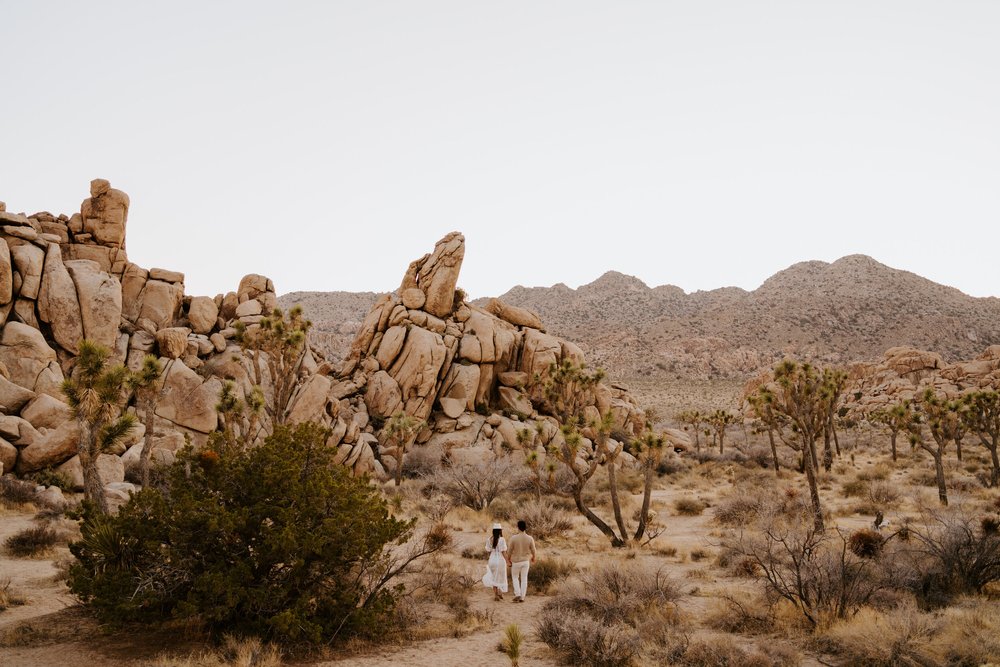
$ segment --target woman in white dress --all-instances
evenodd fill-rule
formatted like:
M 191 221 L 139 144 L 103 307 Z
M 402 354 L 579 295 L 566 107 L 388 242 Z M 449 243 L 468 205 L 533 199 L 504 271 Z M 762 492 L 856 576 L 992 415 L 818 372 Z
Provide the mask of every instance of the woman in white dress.
M 484 585 L 493 588 L 495 600 L 499 601 L 503 599 L 502 593 L 507 592 L 508 588 L 506 555 L 507 545 L 502 535 L 502 525 L 496 522 L 492 528 L 492 535 L 487 541 L 485 551 L 489 554 L 486 573 L 482 580 Z

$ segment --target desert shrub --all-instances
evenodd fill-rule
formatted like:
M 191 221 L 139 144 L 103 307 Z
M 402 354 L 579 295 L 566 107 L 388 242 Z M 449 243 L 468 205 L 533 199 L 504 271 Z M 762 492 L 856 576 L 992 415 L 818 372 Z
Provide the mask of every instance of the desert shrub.
M 499 457 L 482 462 L 458 464 L 442 468 L 429 479 L 434 488 L 449 496 L 457 503 L 478 511 L 490 508 L 491 504 L 510 489 L 515 483 L 518 477 L 525 474 L 524 466 L 515 464 L 509 457 Z
M 36 484 L 16 479 L 11 476 L 0 476 L 0 501 L 5 507 L 12 508 L 23 506 L 36 500 Z
M 739 491 L 727 496 L 718 503 L 714 510 L 714 516 L 720 524 L 732 526 L 744 526 L 750 524 L 758 517 L 764 506 L 763 499 L 759 494 L 752 494 Z
M 245 448 L 214 439 L 201 452 L 184 451 L 171 468 L 167 489 L 142 489 L 114 516 L 103 516 L 85 509 L 81 540 L 70 547 L 77 561 L 70 569 L 69 589 L 108 623 L 195 620 L 216 632 L 234 632 L 285 641 L 331 642 L 346 636 L 374 636 L 382 631 L 399 595 L 394 578 L 418 558 L 434 552 L 436 546 L 415 538 L 408 547 L 399 546 L 411 536 L 414 523 L 393 519 L 377 489 L 332 462 L 333 451 L 325 446 L 326 430 L 312 423 L 279 428 L 259 446 Z
M 773 632 L 776 620 L 773 605 L 768 603 L 762 596 L 756 596 L 746 592 L 736 592 L 722 597 L 706 618 L 706 622 L 709 627 L 729 633 L 752 634 L 767 634 Z
M 935 663 L 931 650 L 937 624 L 931 616 L 920 612 L 911 606 L 906 606 L 884 614 L 873 609 L 865 608 L 849 619 L 839 621 L 825 632 L 825 639 L 832 643 L 832 650 L 848 660 L 850 664 L 865 667 L 893 667 L 897 665 L 931 665 Z
M 599 665 L 613 667 L 631 665 L 643 648 L 643 636 L 638 629 L 652 614 L 671 607 L 680 595 L 678 587 L 658 570 L 654 570 L 635 564 L 609 564 L 587 573 L 585 582 L 575 581 L 563 585 L 554 600 L 545 605 L 535 631 L 539 638 L 559 653 L 570 664 Z
M 26 604 L 27 599 L 16 590 L 12 586 L 10 578 L 0 579 L 0 613 L 10 607 Z
M 681 474 L 690 470 L 690 464 L 679 456 L 668 455 L 661 458 L 656 468 L 657 474 L 661 476 L 668 476 Z
M 605 624 L 585 614 L 547 606 L 540 616 L 535 632 L 541 640 L 560 653 L 565 663 L 573 665 L 589 665 L 595 667 L 629 667 L 641 650 L 642 641 L 636 629 L 621 623 Z
M 28 528 L 11 535 L 5 542 L 5 547 L 9 554 L 16 557 L 31 557 L 42 553 L 54 547 L 60 540 L 59 534 L 49 526 L 41 525 Z
M 876 480 L 869 483 L 867 491 L 867 498 L 875 507 L 882 508 L 887 508 L 896 506 L 900 498 L 900 493 L 897 486 L 885 481 L 880 481 Z
M 240 638 L 227 635 L 224 639 L 222 645 L 218 650 L 195 653 L 182 657 L 161 657 L 152 663 L 152 667 L 279 667 L 283 664 L 279 649 L 271 644 L 266 644 L 256 637 Z
M 515 510 L 508 518 L 512 520 L 524 519 L 527 523 L 527 532 L 533 536 L 543 540 L 559 536 L 572 528 L 572 518 L 561 506 L 543 497 L 540 501 L 530 501 Z
M 529 584 L 535 587 L 542 592 L 548 591 L 552 585 L 577 572 L 577 567 L 570 561 L 560 559 L 540 558 L 529 568 Z
M 444 450 L 439 446 L 417 445 L 405 454 L 403 465 L 403 473 L 405 477 L 414 478 L 430 477 L 437 473 L 443 466 Z
M 861 471 L 857 475 L 858 480 L 863 481 L 883 481 L 888 479 L 892 471 L 890 467 L 883 463 L 880 463 L 872 467 Z
M 954 596 L 969 593 L 980 593 L 991 583 L 1000 581 L 1000 532 L 994 529 L 994 521 L 984 521 L 984 517 L 960 506 L 950 509 L 927 512 L 920 526 L 912 523 L 901 529 L 900 537 L 907 540 L 909 553 L 917 576 L 910 582 L 914 592 L 925 605 L 937 606 L 949 603 Z
M 743 557 L 755 567 L 756 574 L 764 583 L 767 594 L 790 602 L 812 628 L 829 618 L 844 618 L 868 602 L 891 581 L 887 572 L 893 566 L 887 559 L 858 557 L 850 550 L 848 538 L 838 531 L 821 531 L 817 529 L 808 511 L 804 510 L 796 516 L 773 515 L 762 521 L 759 530 L 751 530 L 724 545 L 735 555 Z
M 870 529 L 864 529 L 854 532 L 849 536 L 847 544 L 852 553 L 861 558 L 873 559 L 878 557 L 881 553 L 885 543 L 885 538 L 877 531 Z
M 730 637 L 719 637 L 709 641 L 699 640 L 691 641 L 682 654 L 676 657 L 675 664 L 687 667 L 770 667 L 799 665 L 799 657 L 794 651 L 778 646 L 752 650 L 748 650 L 738 646 Z
M 1000 663 L 1000 603 L 987 601 L 977 598 L 967 598 L 944 610 L 941 616 L 941 627 L 935 638 L 934 649 L 940 663 L 951 665 L 988 665 Z
M 845 497 L 866 497 L 869 486 L 868 481 L 860 479 L 855 479 L 842 485 L 842 492 Z
M 701 514 L 706 507 L 705 503 L 695 498 L 687 497 L 679 498 L 674 501 L 674 507 L 678 514 L 686 516 L 697 516 Z
M 45 468 L 27 476 L 26 478 L 37 485 L 46 486 L 55 486 L 66 492 L 70 492 L 74 490 L 74 485 L 72 480 L 64 473 L 51 468 Z
M 694 562 L 699 562 L 709 557 L 710 554 L 711 553 L 704 549 L 699 548 L 693 549 L 690 553 L 690 559 Z

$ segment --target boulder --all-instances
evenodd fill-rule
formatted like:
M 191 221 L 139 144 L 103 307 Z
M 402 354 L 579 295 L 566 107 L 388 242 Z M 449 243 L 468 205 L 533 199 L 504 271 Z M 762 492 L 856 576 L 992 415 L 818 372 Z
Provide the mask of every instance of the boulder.
M 52 366 L 59 370 L 56 353 L 47 343 L 39 330 L 19 322 L 9 322 L 4 326 L 0 340 L 0 361 L 7 367 L 9 380 L 24 388 L 39 391 L 38 385 L 43 371 Z M 61 369 L 59 375 L 61 383 Z
M 527 396 L 519 391 L 510 387 L 503 386 L 498 388 L 499 401 L 499 405 L 502 410 L 507 410 L 525 416 L 530 416 L 533 411 L 533 406 Z
M 0 476 L 14 470 L 18 456 L 18 449 L 6 440 L 0 437 Z
M 380 368 L 385 369 L 389 368 L 396 359 L 401 351 L 406 338 L 407 329 L 403 326 L 395 326 L 389 328 L 383 336 L 380 343 L 375 356 Z
M 11 255 L 6 241 L 0 239 L 0 305 L 9 304 L 13 297 L 13 266 L 11 260 Z
M 171 359 L 177 359 L 183 356 L 187 349 L 189 329 L 185 327 L 171 327 L 162 329 L 156 332 L 155 337 L 158 348 L 161 356 Z
M 117 278 L 101 270 L 97 264 L 88 260 L 73 260 L 64 263 L 76 287 L 84 337 L 108 348 L 113 349 L 117 340 L 122 312 L 122 288 Z
M 430 414 L 435 400 L 438 381 L 447 353 L 447 349 L 440 335 L 418 327 L 412 327 L 408 334 L 402 350 L 388 372 L 399 386 L 406 413 L 419 419 L 426 419 Z
M 329 378 L 321 375 L 313 375 L 301 388 L 298 392 L 288 416 L 288 423 L 295 424 L 311 421 L 321 422 L 326 415 L 326 405 L 332 382 Z
M 384 418 L 388 417 L 402 409 L 402 397 L 398 383 L 385 371 L 376 371 L 368 381 L 364 398 L 365 404 L 370 415 Z
M 198 296 L 192 298 L 189 306 L 188 317 L 192 330 L 196 333 L 201 334 L 209 334 L 215 327 L 217 323 L 219 312 L 219 308 L 216 304 L 214 299 L 204 296 Z
M 14 270 L 18 273 L 21 279 L 20 296 L 32 299 L 38 298 L 45 257 L 45 252 L 33 244 L 24 244 L 12 247 L 10 253 Z
M 21 450 L 17 467 L 18 472 L 22 474 L 36 471 L 46 467 L 57 465 L 67 460 L 77 453 L 77 447 L 80 437 L 79 426 L 75 420 L 69 420 L 55 429 L 47 431 L 42 437 L 36 438 L 34 442 Z
M 38 300 L 38 312 L 42 321 L 51 325 L 53 339 L 64 349 L 75 354 L 79 351 L 78 344 L 85 337 L 76 285 L 63 262 L 59 244 L 49 244 L 46 254 Z M 116 330 L 118 323 L 115 319 Z
M 403 290 L 400 296 L 403 305 L 408 309 L 422 309 L 426 301 L 426 297 L 423 291 L 417 287 L 414 287 Z
M 138 317 L 147 319 L 153 323 L 156 329 L 172 326 L 175 320 L 179 317 L 183 300 L 183 287 L 170 283 L 154 280 L 148 280 L 143 289 L 141 298 L 142 302 Z
M 462 415 L 466 407 L 466 398 L 440 397 L 439 401 L 443 413 L 451 419 L 455 419 Z
M 0 375 L 0 411 L 9 414 L 15 414 L 19 413 L 23 406 L 36 396 L 35 392 L 12 382 L 2 375 Z
M 97 459 L 97 470 L 102 486 L 124 481 L 125 467 L 121 458 L 111 454 L 100 454 Z M 79 455 L 76 455 L 57 467 L 56 471 L 66 475 L 71 481 L 75 491 L 84 491 L 84 481 L 83 470 Z
M 425 295 L 424 311 L 443 319 L 452 313 L 455 299 L 455 290 L 464 256 L 465 244 L 464 235 L 454 231 L 438 241 L 433 252 L 410 264 L 399 291 L 401 295 L 406 289 L 419 288 Z
M 547 374 L 551 365 L 560 361 L 560 355 L 562 351 L 561 341 L 555 337 L 530 328 L 525 330 L 521 358 L 520 370 L 532 378 L 536 374 Z
M 180 272 L 159 268 L 149 268 L 149 279 L 154 280 L 158 280 L 170 283 L 184 283 L 184 274 Z
M 213 379 L 203 383 L 199 375 L 178 360 L 173 360 L 166 364 L 161 378 L 163 389 L 154 414 L 159 417 L 202 433 L 209 433 L 215 429 L 218 423 L 218 417 L 215 408 L 222 385 L 219 380 Z
M 55 429 L 71 418 L 71 411 L 67 404 L 47 394 L 39 394 L 25 406 L 21 412 L 21 417 L 31 423 L 33 427 L 37 428 Z
M 110 183 L 104 179 L 95 179 L 91 184 L 91 197 L 83 201 L 81 208 L 84 232 L 91 235 L 98 244 L 120 247 L 124 247 L 125 234 L 129 204 L 129 198 L 124 192 L 110 188 Z
M 270 292 L 274 293 L 274 285 L 267 277 L 257 274 L 248 274 L 242 278 L 239 284 L 236 295 L 240 304 L 251 299 L 255 299 L 264 294 Z
M 257 299 L 250 299 L 239 304 L 236 309 L 235 314 L 236 318 L 243 318 L 249 316 L 262 315 L 262 305 Z
M 138 319 L 142 303 L 142 293 L 148 279 L 148 272 L 134 264 L 128 263 L 125 268 L 121 279 L 123 315 L 129 322 L 134 322 Z
M 498 380 L 503 386 L 517 388 L 523 388 L 529 383 L 530 377 L 527 373 L 520 371 L 508 371 L 497 374 Z
M 520 307 L 507 304 L 499 299 L 493 297 L 486 306 L 487 311 L 495 315 L 499 318 L 517 326 L 523 327 L 527 327 L 540 330 L 545 330 L 542 321 L 537 314 L 525 308 Z

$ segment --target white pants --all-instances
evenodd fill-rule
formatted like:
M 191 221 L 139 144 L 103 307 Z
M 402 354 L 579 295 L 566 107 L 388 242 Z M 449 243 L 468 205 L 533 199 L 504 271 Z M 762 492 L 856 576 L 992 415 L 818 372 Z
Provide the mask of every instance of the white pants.
M 526 595 L 527 581 L 528 573 L 530 565 L 530 561 L 512 562 L 511 573 L 514 593 L 515 597 L 519 597 L 523 600 Z

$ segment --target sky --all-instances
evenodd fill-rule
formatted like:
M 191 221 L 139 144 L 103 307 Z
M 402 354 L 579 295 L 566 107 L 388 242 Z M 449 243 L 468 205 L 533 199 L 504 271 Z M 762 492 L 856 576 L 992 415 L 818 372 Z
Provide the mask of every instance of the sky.
M 751 290 L 772 274 L 796 262 L 860 253 L 977 296 L 1000 296 L 1000 4 L 994 0 L 687 1 L 385 2 L 379 0 L 307 2 L 73 2 L 0 0 L 0 196 L 10 211 L 74 213 L 95 177 L 107 178 L 131 197 L 127 249 L 135 264 L 184 271 L 189 295 L 232 291 L 246 272 L 272 277 L 280 293 L 302 290 L 386 291 L 396 288 L 407 266 L 453 229 L 464 232 L 468 248 L 459 284 L 473 297 L 502 294 L 512 285 L 587 284 L 609 269 L 692 291 L 736 285 Z

